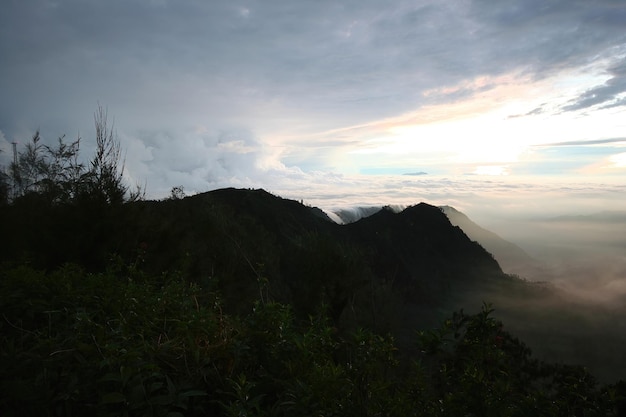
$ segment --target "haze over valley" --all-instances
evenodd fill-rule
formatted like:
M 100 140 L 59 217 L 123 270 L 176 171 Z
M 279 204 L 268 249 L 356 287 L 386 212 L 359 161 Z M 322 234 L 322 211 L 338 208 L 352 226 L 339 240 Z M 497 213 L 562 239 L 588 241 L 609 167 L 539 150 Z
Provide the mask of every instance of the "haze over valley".
M 552 283 L 576 295 L 588 300 L 603 303 L 623 303 L 626 296 L 626 211 L 607 211 L 581 215 L 529 215 L 506 218 L 506 213 L 500 213 L 496 220 L 484 220 L 491 226 L 483 227 L 453 207 L 442 206 L 452 223 L 460 227 L 473 240 L 478 242 L 494 255 L 505 272 L 517 275 L 531 281 L 543 281 Z M 382 206 L 339 208 L 329 212 L 334 221 L 341 223 L 350 223 L 379 211 Z M 393 211 L 401 211 L 405 205 L 390 206 Z M 569 207 L 570 212 L 575 212 L 575 208 Z

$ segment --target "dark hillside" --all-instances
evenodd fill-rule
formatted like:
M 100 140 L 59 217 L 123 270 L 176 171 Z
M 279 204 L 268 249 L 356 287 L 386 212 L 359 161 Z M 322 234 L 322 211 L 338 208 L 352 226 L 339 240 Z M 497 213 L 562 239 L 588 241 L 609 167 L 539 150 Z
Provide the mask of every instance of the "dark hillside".
M 305 319 L 324 303 L 339 327 L 348 329 L 365 326 L 381 333 L 393 332 L 402 348 L 411 345 L 414 329 L 434 326 L 454 310 L 475 308 L 485 301 L 492 301 L 511 326 L 543 354 L 575 363 L 585 357 L 593 359 L 595 369 L 599 370 L 602 362 L 620 364 L 619 358 L 602 360 L 602 349 L 583 350 L 585 334 L 593 330 L 607 327 L 588 317 L 601 317 L 585 307 L 566 302 L 555 288 L 525 282 L 504 274 L 494 257 L 452 223 L 441 209 L 424 203 L 409 207 L 400 213 L 384 210 L 349 225 L 338 225 L 328 220 L 322 212 L 295 201 L 281 198 L 261 190 L 224 189 L 174 201 L 140 202 L 129 205 L 128 223 L 120 231 L 119 248 L 132 242 L 125 250 L 124 259 L 141 259 L 143 268 L 155 271 L 179 269 L 193 280 L 218 287 L 223 294 L 225 307 L 235 312 L 246 312 L 260 294 L 292 305 L 297 316 Z M 614 349 L 623 338 L 617 333 L 605 342 Z M 605 368 L 600 373 L 610 375 L 611 370 Z M 544 340 L 553 340 L 552 344 L 544 345 Z
M 224 189 L 185 198 L 160 201 L 138 201 L 108 206 L 83 204 L 51 204 L 34 199 L 23 199 L 0 209 L 3 221 L 0 263 L 6 268 L 24 265 L 53 272 L 67 263 L 75 263 L 88 272 L 100 273 L 104 271 L 123 280 L 139 275 L 162 278 L 164 286 L 171 277 L 183 277 L 185 281 L 219 292 L 224 313 L 248 314 L 257 300 L 273 300 L 290 305 L 297 319 L 305 321 L 323 306 L 339 331 L 345 332 L 364 327 L 381 334 L 389 332 L 397 336 L 400 347 L 414 346 L 414 330 L 433 327 L 452 312 L 462 308 L 474 311 L 483 301 L 492 302 L 516 332 L 525 336 L 531 346 L 541 346 L 547 354 L 565 361 L 593 358 L 596 364 L 611 363 L 604 374 L 610 379 L 624 358 L 614 353 L 611 360 L 602 358 L 607 351 L 618 352 L 623 337 L 615 332 L 604 340 L 607 350 L 595 346 L 581 350 L 588 334 L 609 334 L 610 320 L 600 322 L 595 318 L 614 317 L 612 312 L 595 312 L 573 303 L 565 304 L 554 287 L 531 284 L 503 273 L 493 256 L 451 223 L 441 209 L 422 203 L 398 213 L 385 210 L 351 224 L 339 225 L 330 221 L 320 210 L 258 190 Z M 549 346 L 542 346 L 544 340 L 552 340 Z
M 494 277 L 502 277 L 503 273 L 494 258 L 478 244 L 470 240 L 460 228 L 453 226 L 443 212 L 438 208 L 421 202 L 397 214 L 385 209 L 371 216 L 345 226 L 346 231 L 355 241 L 367 246 L 373 252 L 372 265 L 377 275 L 386 280 L 390 280 L 413 302 L 419 300 L 426 301 L 433 299 L 433 295 L 456 290 L 459 285 L 481 285 L 481 281 Z
M 5 217 L 12 219 L 7 225 L 7 236 L 11 236 L 11 245 L 3 253 L 5 263 L 26 258 L 34 266 L 51 270 L 67 262 L 73 262 L 95 271 L 101 270 L 115 258 L 120 265 L 132 265 L 151 274 L 178 270 L 197 282 L 219 286 L 231 304 L 245 309 L 262 288 L 270 296 L 295 305 L 296 310 L 306 315 L 323 302 L 330 305 L 334 317 L 338 318 L 347 304 L 365 286 L 371 289 L 393 284 L 393 291 L 402 294 L 405 303 L 437 306 L 452 292 L 460 290 L 457 286 L 478 285 L 485 277 L 502 276 L 501 270 L 490 255 L 451 224 L 441 210 L 423 203 L 396 214 L 385 210 L 353 224 L 343 226 L 333 223 L 321 210 L 275 196 L 263 190 L 247 190 L 230 188 L 213 191 L 177 200 L 132 202 L 120 206 L 95 209 L 75 204 L 39 207 L 36 203 L 25 201 L 5 209 Z
M 329 230 L 331 221 L 323 211 L 318 208 L 306 206 L 296 201 L 282 198 L 271 194 L 262 189 L 252 190 L 245 190 L 229 188 L 212 191 L 192 198 L 208 198 L 213 202 L 222 206 L 236 216 L 248 216 L 253 217 L 268 230 L 272 230 L 286 238 L 305 231 Z
M 375 307 L 370 307 L 368 315 L 373 318 L 369 324 L 380 331 L 391 331 L 409 342 L 412 334 L 406 334 L 407 322 L 420 327 L 430 326 L 439 321 L 446 312 L 464 305 L 478 305 L 487 298 L 486 294 L 492 290 L 493 282 L 503 285 L 512 279 L 504 274 L 493 257 L 478 244 L 472 241 L 457 227 L 452 226 L 443 212 L 438 208 L 421 202 L 397 214 L 386 208 L 373 215 L 342 227 L 345 234 L 367 254 L 368 265 L 376 278 L 377 287 L 365 296 L 376 300 Z M 365 311 L 358 311 L 361 318 L 368 316 Z M 391 321 L 385 321 L 383 317 L 390 317 Z

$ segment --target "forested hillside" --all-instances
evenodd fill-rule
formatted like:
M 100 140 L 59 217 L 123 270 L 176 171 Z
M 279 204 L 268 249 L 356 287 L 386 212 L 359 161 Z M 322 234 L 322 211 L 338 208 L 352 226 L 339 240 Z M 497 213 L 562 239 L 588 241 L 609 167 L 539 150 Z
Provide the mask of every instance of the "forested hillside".
M 165 415 L 359 415 L 427 416 L 490 415 L 620 415 L 625 387 L 618 374 L 603 385 L 580 363 L 548 363 L 540 360 L 497 319 L 501 311 L 518 320 L 525 301 L 551 302 L 559 295 L 550 287 L 534 285 L 503 273 L 494 257 L 454 226 L 440 209 L 421 202 L 397 214 L 387 209 L 347 226 L 333 223 L 318 209 L 259 190 L 223 189 L 185 198 L 179 191 L 164 201 L 145 201 L 124 184 L 117 142 L 104 129 L 96 154 L 87 167 L 77 162 L 78 143 L 41 148 L 37 136 L 3 180 L 7 190 L 0 212 L 3 220 L 0 259 L 0 373 L 2 384 L 1 415 Z M 544 317 L 547 331 L 554 331 L 554 323 Z

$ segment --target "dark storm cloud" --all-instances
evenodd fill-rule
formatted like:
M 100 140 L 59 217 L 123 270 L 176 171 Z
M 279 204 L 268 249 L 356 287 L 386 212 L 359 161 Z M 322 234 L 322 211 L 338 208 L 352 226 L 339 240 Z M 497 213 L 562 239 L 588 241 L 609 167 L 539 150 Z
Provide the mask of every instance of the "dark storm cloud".
M 621 1 L 597 1 L 592 3 L 582 0 L 545 2 L 540 0 L 491 2 L 481 1 L 472 2 L 475 20 L 481 24 L 480 32 L 482 37 L 491 39 L 493 47 L 488 49 L 493 57 L 499 57 L 497 61 L 524 67 L 540 76 L 555 69 L 560 69 L 589 62 L 602 50 L 609 47 L 622 44 L 626 38 L 621 28 L 626 20 L 626 9 Z
M 314 112 L 352 102 L 347 109 L 370 117 L 374 111 L 391 113 L 414 107 L 425 89 L 450 84 L 478 75 L 502 73 L 520 68 L 539 77 L 555 69 L 584 62 L 603 49 L 623 42 L 626 37 L 618 20 L 626 16 L 619 2 L 562 2 L 517 1 L 448 3 L 396 1 L 383 6 L 375 2 L 329 2 L 254 1 L 239 5 L 233 2 L 155 1 L 42 1 L 11 1 L 3 14 L 2 51 L 11 58 L 2 73 L 19 82 L 40 75 L 38 86 L 44 88 L 46 74 L 50 74 L 50 91 L 75 95 L 74 88 L 93 86 L 84 93 L 98 92 L 97 84 L 103 84 L 121 94 L 128 86 L 139 90 L 163 83 L 177 83 L 184 74 L 212 78 L 211 87 L 221 84 L 240 92 L 247 90 L 251 101 L 257 95 L 295 103 Z
M 567 105 L 563 107 L 563 111 L 573 111 L 585 109 L 601 104 L 603 108 L 608 108 L 626 105 L 625 98 L 620 96 L 626 93 L 626 59 L 622 59 L 621 61 L 607 69 L 610 78 L 603 84 L 590 89 L 586 91 L 580 96 Z M 624 21 L 626 25 L 626 15 Z

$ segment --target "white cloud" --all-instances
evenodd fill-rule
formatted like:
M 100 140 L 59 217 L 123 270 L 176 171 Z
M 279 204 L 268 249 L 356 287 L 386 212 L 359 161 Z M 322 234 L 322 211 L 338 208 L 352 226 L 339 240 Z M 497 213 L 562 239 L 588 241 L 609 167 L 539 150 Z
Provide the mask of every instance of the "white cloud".
M 489 165 L 487 166 L 478 166 L 473 172 L 474 174 L 479 175 L 487 175 L 494 176 L 509 175 L 509 169 L 507 166 L 497 165 Z
M 619 168 L 626 168 L 626 152 L 616 154 L 609 157 L 612 167 Z

